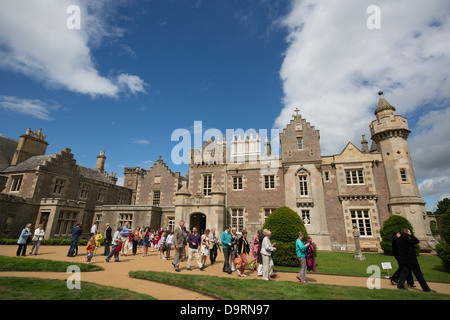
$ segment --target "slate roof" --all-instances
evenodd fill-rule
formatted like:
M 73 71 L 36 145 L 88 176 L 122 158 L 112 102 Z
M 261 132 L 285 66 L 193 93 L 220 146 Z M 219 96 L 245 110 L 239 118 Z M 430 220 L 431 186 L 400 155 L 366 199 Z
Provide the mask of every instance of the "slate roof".
M 27 159 L 21 162 L 14 166 L 10 166 L 3 170 L 2 173 L 9 173 L 20 172 L 35 171 L 39 165 L 43 165 L 45 161 L 52 159 L 52 155 L 41 155 L 39 156 L 34 156 Z
M 0 172 L 8 167 L 9 167 L 18 144 L 18 141 L 10 138 L 5 137 L 0 135 Z
M 39 165 L 43 165 L 47 161 L 51 160 L 55 155 L 41 155 L 39 156 L 34 156 L 27 159 L 21 162 L 14 166 L 9 166 L 1 172 L 0 173 L 13 173 L 35 171 Z M 98 181 L 105 183 L 111 184 L 108 178 L 98 169 L 85 167 L 80 165 L 77 165 L 79 171 L 81 176 L 87 179 Z

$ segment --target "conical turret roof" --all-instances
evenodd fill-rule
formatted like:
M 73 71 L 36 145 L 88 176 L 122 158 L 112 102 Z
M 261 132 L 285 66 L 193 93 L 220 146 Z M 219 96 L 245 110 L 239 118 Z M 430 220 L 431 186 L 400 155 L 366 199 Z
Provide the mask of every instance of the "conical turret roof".
M 375 115 L 379 112 L 386 110 L 390 110 L 395 111 L 396 109 L 384 98 L 383 93 L 382 91 L 378 91 L 380 92 L 378 93 L 380 97 L 377 108 L 374 113 Z

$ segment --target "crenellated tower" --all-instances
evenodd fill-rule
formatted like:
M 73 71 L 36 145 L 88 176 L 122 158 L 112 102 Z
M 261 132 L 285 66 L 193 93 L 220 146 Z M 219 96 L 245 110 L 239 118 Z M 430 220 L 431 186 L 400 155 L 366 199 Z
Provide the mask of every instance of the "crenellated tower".
M 376 119 L 370 124 L 371 138 L 377 146 L 377 149 L 381 154 L 384 164 L 389 192 L 389 199 L 388 204 L 389 210 L 392 215 L 401 215 L 410 221 L 413 226 L 415 234 L 421 241 L 422 248 L 433 246 L 434 239 L 432 238 L 430 229 L 426 222 L 426 215 L 425 202 L 421 197 L 419 190 L 407 140 L 410 132 L 406 118 L 395 113 L 396 109 L 384 98 L 382 90 L 380 92 L 378 105 L 375 111 Z

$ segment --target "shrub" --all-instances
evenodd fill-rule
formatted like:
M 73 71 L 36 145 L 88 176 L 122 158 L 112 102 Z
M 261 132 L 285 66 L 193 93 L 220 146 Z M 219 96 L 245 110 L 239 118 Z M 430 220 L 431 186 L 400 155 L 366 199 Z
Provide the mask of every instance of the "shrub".
M 441 236 L 445 241 L 446 243 L 450 245 L 450 207 L 446 212 L 446 213 L 441 216 L 440 219 L 439 223 L 440 227 L 440 232 Z
M 393 255 L 392 246 L 392 236 L 393 232 L 402 230 L 407 229 L 411 230 L 412 235 L 414 233 L 413 228 L 410 222 L 406 218 L 397 215 L 393 215 L 383 222 L 383 227 L 380 232 L 382 240 L 379 244 L 386 255 Z M 420 245 L 416 245 L 416 252 L 419 253 L 420 249 Z
M 304 240 L 305 242 L 309 237 L 303 222 L 297 213 L 288 207 L 282 207 L 277 209 L 268 216 L 262 229 L 269 229 L 272 233 L 272 242 L 275 242 L 277 250 L 274 253 L 273 259 L 275 265 L 282 266 L 298 267 L 300 265 L 296 253 L 295 246 L 299 231 L 305 233 Z
M 438 256 L 442 261 L 445 269 L 449 272 L 450 272 L 450 246 L 449 244 L 445 244 L 441 243 L 436 246 L 436 251 Z
M 55 238 L 51 239 L 45 239 L 41 241 L 41 245 L 70 245 L 71 243 L 71 239 Z M 7 245 L 16 245 L 17 243 L 17 239 L 9 239 L 4 238 L 0 239 L 0 244 Z M 80 246 L 87 245 L 88 241 L 87 239 L 81 239 L 80 242 Z

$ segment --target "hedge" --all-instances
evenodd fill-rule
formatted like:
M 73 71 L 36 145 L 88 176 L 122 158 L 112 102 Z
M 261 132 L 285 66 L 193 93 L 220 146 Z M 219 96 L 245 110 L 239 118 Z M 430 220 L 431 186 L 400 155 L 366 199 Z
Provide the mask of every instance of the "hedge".
M 383 226 L 380 232 L 382 240 L 379 244 L 386 255 L 393 255 L 392 244 L 392 236 L 393 232 L 397 231 L 401 232 L 403 229 L 407 229 L 411 230 L 412 235 L 414 232 L 413 228 L 410 222 L 405 218 L 401 216 L 397 215 L 393 215 L 383 222 Z M 419 254 L 420 250 L 420 245 L 415 245 L 417 254 Z
M 68 245 L 72 244 L 70 239 L 56 238 L 54 239 L 45 239 L 41 241 L 41 245 Z M 16 245 L 18 240 L 16 239 L 11 239 L 1 238 L 0 240 L 0 244 L 5 245 Z M 87 245 L 88 241 L 87 239 L 81 239 L 80 241 L 80 245 Z
M 281 207 L 272 212 L 267 218 L 263 227 L 265 229 L 269 229 L 272 234 L 272 242 L 276 242 L 276 251 L 274 251 L 273 260 L 275 265 L 280 266 L 299 267 L 300 265 L 296 253 L 296 241 L 298 237 L 298 232 L 302 231 L 305 235 L 303 241 L 307 241 L 309 237 L 303 222 L 297 213 L 288 207 Z M 316 249 L 314 253 L 318 253 Z

